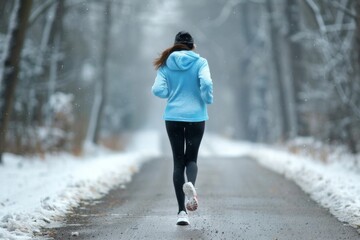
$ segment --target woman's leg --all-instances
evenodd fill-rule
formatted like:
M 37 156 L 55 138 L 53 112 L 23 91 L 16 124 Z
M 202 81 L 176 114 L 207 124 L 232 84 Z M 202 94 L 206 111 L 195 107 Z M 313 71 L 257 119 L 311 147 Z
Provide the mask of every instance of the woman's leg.
M 184 148 L 184 137 L 185 139 L 184 130 L 184 123 L 182 122 L 170 121 L 166 121 L 166 128 L 172 149 L 174 166 L 173 173 L 173 182 L 175 190 L 177 200 L 179 208 L 179 212 L 184 210 L 186 213 L 185 204 L 185 196 L 182 187 L 185 182 L 184 173 L 185 169 Z
M 201 121 L 203 122 L 195 122 L 187 123 L 185 129 L 185 141 L 186 145 L 185 156 L 185 161 L 186 171 L 187 181 L 190 181 L 195 187 L 195 183 L 198 171 L 197 162 L 198 153 L 201 141 L 204 133 L 205 125 L 205 121 Z

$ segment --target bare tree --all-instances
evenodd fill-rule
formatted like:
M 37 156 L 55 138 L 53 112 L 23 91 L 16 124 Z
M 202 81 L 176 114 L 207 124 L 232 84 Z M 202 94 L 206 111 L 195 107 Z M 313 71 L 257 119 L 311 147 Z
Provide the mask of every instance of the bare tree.
M 64 4 L 65 0 L 58 0 L 56 7 L 56 13 L 54 17 L 55 19 L 51 28 L 50 40 L 50 44 L 52 48 L 52 53 L 50 63 L 49 79 L 48 90 L 48 98 L 50 99 L 55 92 L 56 83 L 58 76 L 58 69 L 61 61 L 60 56 L 61 47 L 62 25 L 63 18 L 64 12 Z M 52 114 L 47 110 L 46 117 L 46 124 L 50 127 L 52 120 Z M 48 110 L 51 108 L 48 102 Z
M 101 126 L 101 120 L 103 116 L 103 112 L 105 104 L 106 95 L 107 79 L 108 78 L 107 65 L 109 49 L 110 36 L 111 22 L 111 1 L 105 1 L 105 15 L 103 29 L 102 38 L 102 44 L 100 60 L 100 74 L 99 78 L 96 82 L 95 87 L 95 91 L 94 102 L 92 108 L 89 124 L 84 144 L 86 148 L 89 145 L 98 143 Z
M 17 0 L 13 12 L 10 24 L 7 42 L 7 46 L 5 49 L 3 61 L 0 66 L 2 66 L 3 70 L 0 76 L 1 77 L 0 82 L 1 86 L 0 93 L 0 164 L 2 161 L 2 156 L 5 150 L 6 144 L 5 145 L 7 128 L 13 105 L 15 89 L 16 89 L 21 51 L 23 47 L 28 20 L 30 13 L 32 4 L 32 0 Z
M 327 1 L 305 0 L 309 16 L 307 20 L 312 23 L 312 29 L 308 29 L 301 34 L 306 41 L 302 43 L 308 50 L 307 58 L 313 62 L 306 64 L 306 70 L 309 77 L 308 81 L 308 86 L 304 85 L 302 93 L 310 97 L 312 104 L 307 106 L 303 106 L 304 113 L 309 115 L 308 123 L 313 125 L 309 132 L 312 135 L 323 140 L 328 139 L 335 142 L 340 142 L 347 145 L 352 152 L 356 153 L 359 145 L 356 137 L 359 133 L 358 128 L 358 120 L 360 117 L 359 79 L 357 56 L 354 56 L 356 45 L 356 24 L 357 18 L 354 12 L 356 8 L 354 1 L 345 0 L 339 1 Z M 319 108 L 319 102 L 325 100 L 328 105 Z
M 289 126 L 288 127 L 289 120 L 288 122 L 288 117 L 285 94 L 284 88 L 281 61 L 280 63 L 281 56 L 281 52 L 280 47 L 278 43 L 278 29 L 276 28 L 273 11 L 273 5 L 272 0 L 267 0 L 266 5 L 267 10 L 269 15 L 270 39 L 272 52 L 272 61 L 274 65 L 274 82 L 275 80 L 274 89 L 274 95 L 277 97 L 279 109 L 279 126 L 281 127 L 280 134 L 281 134 L 280 138 L 285 138 L 285 133 L 288 132 Z
M 293 115 L 293 123 L 291 128 L 293 133 L 291 137 L 297 136 L 299 133 L 299 131 L 303 129 L 303 125 L 298 108 L 300 100 L 297 95 L 300 91 L 301 87 L 301 81 L 304 76 L 301 63 L 302 55 L 301 45 L 297 42 L 291 39 L 295 34 L 300 31 L 300 12 L 299 3 L 296 1 L 286 1 L 285 13 L 287 21 L 287 33 L 286 37 L 288 48 L 288 56 L 287 60 L 289 61 L 290 69 L 291 86 L 290 92 L 291 90 L 293 95 L 292 99 L 294 104 L 293 105 L 292 113 Z
M 360 3 L 358 0 L 356 3 L 355 9 L 356 8 L 356 40 L 357 56 L 358 66 L 360 65 Z M 360 72 L 360 67 L 358 67 L 358 72 L 359 74 Z

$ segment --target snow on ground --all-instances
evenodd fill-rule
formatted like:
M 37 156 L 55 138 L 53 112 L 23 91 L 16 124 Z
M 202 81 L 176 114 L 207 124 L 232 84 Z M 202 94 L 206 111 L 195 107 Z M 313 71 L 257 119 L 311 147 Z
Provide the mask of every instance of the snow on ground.
M 130 181 L 132 174 L 137 171 L 140 165 L 145 161 L 160 154 L 159 134 L 151 131 L 146 131 L 135 134 L 127 151 L 119 153 L 99 149 L 88 156 L 80 158 L 65 154 L 47 156 L 45 160 L 17 156 L 9 154 L 4 154 L 4 166 L 0 166 L 0 239 L 30 239 L 33 234 L 39 232 L 40 228 L 61 219 L 70 209 L 78 204 L 81 199 L 95 199 L 104 195 L 113 187 Z
M 278 148 L 257 144 L 253 144 L 246 142 L 232 141 L 209 134 L 204 136 L 204 140 L 200 152 L 200 156 L 222 156 L 226 157 L 247 156 L 255 159 L 262 165 L 276 172 L 281 174 L 297 183 L 311 198 L 327 209 L 342 222 L 348 223 L 355 228 L 360 229 L 360 171 L 354 167 L 354 162 L 360 163 L 359 160 L 360 156 L 354 156 L 350 154 L 346 154 L 340 155 L 335 152 L 333 156 L 329 156 L 330 162 L 327 164 L 317 159 L 313 159 L 308 156 L 292 154 L 284 148 Z M 338 158 L 334 160 L 334 156 Z M 353 160 L 357 157 L 357 161 Z
M 93 150 L 90 155 L 79 158 L 64 154 L 48 156 L 43 160 L 34 158 L 30 159 L 5 153 L 4 166 L 0 166 L 0 239 L 30 239 L 33 234 L 38 232 L 41 227 L 50 225 L 59 220 L 73 207 L 77 205 L 81 199 L 95 199 L 104 195 L 112 188 L 130 181 L 132 175 L 144 161 L 160 155 L 160 134 L 153 131 L 148 131 L 135 134 L 126 152 L 117 153 L 101 149 Z M 346 222 L 356 228 L 360 228 L 360 171 L 354 168 L 354 161 L 350 158 L 350 154 L 330 156 L 331 161 L 327 164 L 303 155 L 292 154 L 285 148 L 281 149 L 270 146 L 230 140 L 206 133 L 200 149 L 200 156 L 223 157 L 232 157 L 247 156 L 257 160 L 262 165 L 289 178 L 294 181 L 317 202 L 326 208 L 341 221 Z

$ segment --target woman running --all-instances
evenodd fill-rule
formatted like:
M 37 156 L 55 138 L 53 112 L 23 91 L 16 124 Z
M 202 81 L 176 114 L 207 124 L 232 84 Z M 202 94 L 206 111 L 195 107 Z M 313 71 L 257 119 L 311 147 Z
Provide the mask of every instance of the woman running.
M 178 210 L 178 216 L 177 225 L 188 225 L 189 221 L 187 211 L 195 211 L 198 206 L 198 201 L 195 189 L 195 183 L 198 171 L 197 162 L 198 152 L 205 128 L 205 121 L 208 120 L 207 105 L 213 103 L 213 85 L 207 60 L 194 52 L 195 46 L 192 36 L 188 32 L 182 31 L 176 35 L 174 45 L 163 51 L 159 58 L 155 59 L 154 65 L 157 70 L 157 75 L 152 90 L 153 94 L 158 97 L 167 99 L 167 103 L 163 117 L 165 121 L 166 128 L 172 150 L 174 166 L 173 173 L 173 182 L 179 209 Z M 187 178 L 187 182 L 185 182 L 185 173 Z

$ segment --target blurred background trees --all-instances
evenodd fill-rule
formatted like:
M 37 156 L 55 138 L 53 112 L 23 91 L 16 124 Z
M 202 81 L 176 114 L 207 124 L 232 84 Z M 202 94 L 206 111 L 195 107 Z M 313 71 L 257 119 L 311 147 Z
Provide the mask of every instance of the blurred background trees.
M 80 0 L 30 0 L 17 1 L 5 0 L 0 2 L 0 53 L 2 57 L 0 63 L 1 109 L 5 109 L 0 118 L 0 124 L 7 129 L 6 138 L 3 130 L 1 143 L 4 151 L 20 154 L 43 153 L 57 151 L 67 151 L 79 154 L 86 148 L 98 143 L 116 149 L 121 148 L 121 139 L 126 133 L 145 127 L 162 128 L 162 109 L 164 103 L 150 95 L 150 91 L 155 75 L 151 61 L 164 49 L 170 46 L 176 33 L 181 30 L 187 30 L 195 37 L 198 52 L 209 61 L 215 88 L 215 102 L 210 108 L 209 130 L 232 138 L 269 143 L 281 142 L 300 137 L 311 137 L 326 143 L 344 144 L 354 153 L 360 151 L 360 82 L 359 78 L 360 36 L 360 4 L 355 0 L 301 0 L 297 1 L 277 0 L 146 0 L 108 0 L 102 1 Z M 19 13 L 19 19 L 27 19 L 26 34 L 22 37 L 20 65 L 10 110 L 4 107 L 9 103 L 7 54 L 13 54 L 8 43 L 14 26 L 20 26 L 21 21 L 14 21 L 18 3 L 27 4 L 28 17 L 26 11 Z M 4 112 L 9 113 L 8 124 L 6 124 Z

